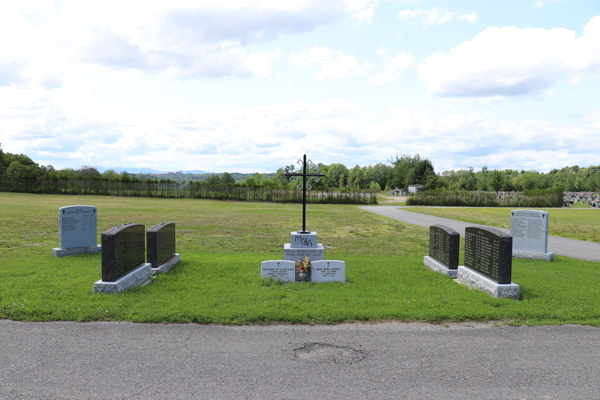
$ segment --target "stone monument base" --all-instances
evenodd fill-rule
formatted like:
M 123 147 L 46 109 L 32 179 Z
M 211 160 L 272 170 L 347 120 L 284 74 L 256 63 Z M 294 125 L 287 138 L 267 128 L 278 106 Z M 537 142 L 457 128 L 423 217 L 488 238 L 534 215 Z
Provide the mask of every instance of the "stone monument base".
M 512 253 L 512 257 L 515 258 L 528 259 L 541 260 L 549 262 L 554 261 L 556 257 L 555 253 L 551 252 L 544 253 L 536 252 L 532 252 L 513 250 Z
M 495 298 L 506 298 L 519 299 L 520 295 L 520 286 L 514 283 L 506 284 L 499 284 L 488 278 L 464 266 L 458 266 L 456 281 L 468 286 L 488 293 Z
M 100 244 L 95 247 L 91 246 L 92 247 L 81 247 L 65 249 L 59 248 L 52 248 L 52 257 L 63 257 L 77 255 L 90 254 L 101 253 L 102 248 Z
M 152 277 L 152 269 L 150 263 L 144 263 L 134 270 L 114 282 L 104 282 L 102 279 L 94 283 L 94 293 L 117 293 L 133 287 L 142 285 Z
M 432 270 L 446 275 L 452 279 L 456 279 L 457 275 L 457 269 L 450 269 L 438 261 L 433 258 L 428 256 L 424 256 L 424 265 L 428 266 L 430 270 Z
M 165 273 L 169 271 L 172 267 L 179 263 L 180 263 L 180 255 L 179 253 L 175 253 L 161 265 L 157 268 L 152 268 L 152 275 L 154 275 L 158 273 Z

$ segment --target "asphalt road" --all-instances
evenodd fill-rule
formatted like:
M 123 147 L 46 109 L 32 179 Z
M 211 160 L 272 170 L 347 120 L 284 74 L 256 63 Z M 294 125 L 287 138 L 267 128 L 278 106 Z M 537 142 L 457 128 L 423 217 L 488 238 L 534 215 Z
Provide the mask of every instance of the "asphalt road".
M 406 211 L 396 206 L 358 206 L 362 209 L 380 215 L 404 222 L 425 227 L 437 224 L 445 225 L 455 230 L 460 233 L 463 238 L 465 235 L 465 228 L 469 226 L 475 226 L 475 224 L 422 214 L 415 212 Z M 561 255 L 584 260 L 600 262 L 600 243 L 589 242 L 552 236 L 548 236 L 548 251 Z M 494 228 L 510 234 L 510 229 Z
M 418 323 L 345 324 L 333 326 L 280 325 L 256 326 L 228 326 L 141 324 L 118 322 L 75 323 L 71 322 L 28 323 L 0 320 L 0 399 L 366 399 L 600 399 L 600 328 L 573 325 L 530 327 L 493 326 L 489 324 L 452 324 L 448 327 Z

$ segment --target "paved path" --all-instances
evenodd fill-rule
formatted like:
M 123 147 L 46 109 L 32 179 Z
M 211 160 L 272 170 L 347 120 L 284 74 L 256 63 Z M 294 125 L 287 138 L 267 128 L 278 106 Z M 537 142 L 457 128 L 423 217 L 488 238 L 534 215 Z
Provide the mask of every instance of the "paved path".
M 70 322 L 28 323 L 0 320 L 0 399 L 320 399 L 598 399 L 600 395 L 600 328 L 583 326 L 495 327 L 489 324 L 452 324 L 448 327 L 418 323 L 344 324 L 333 326 L 281 325 L 257 326 L 211 326 L 191 324 L 138 324 L 119 322 L 74 323 Z
M 358 206 L 362 209 L 380 215 L 404 222 L 425 227 L 437 224 L 445 225 L 455 230 L 460 233 L 463 238 L 465 235 L 465 228 L 469 226 L 474 226 L 475 224 L 433 216 L 403 210 L 397 206 Z M 589 242 L 553 236 L 548 236 L 548 251 L 561 255 L 586 260 L 600 262 L 600 243 Z M 493 227 L 507 233 L 511 233 L 509 229 Z

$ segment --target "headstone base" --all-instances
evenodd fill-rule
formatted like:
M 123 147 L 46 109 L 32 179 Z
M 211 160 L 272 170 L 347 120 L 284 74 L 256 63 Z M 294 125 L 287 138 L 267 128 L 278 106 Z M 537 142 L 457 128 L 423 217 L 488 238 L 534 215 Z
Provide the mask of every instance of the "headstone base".
M 180 263 L 180 255 L 179 253 L 175 253 L 161 265 L 157 268 L 152 268 L 152 275 L 154 275 L 158 273 L 165 273 L 169 271 L 172 267 L 179 263 Z
M 428 256 L 424 256 L 424 265 L 428 266 L 429 269 L 446 275 L 452 279 L 456 279 L 457 275 L 457 269 L 449 269 L 444 265 L 433 258 Z
M 486 292 L 495 298 L 506 298 L 519 299 L 520 295 L 520 286 L 514 283 L 508 284 L 499 284 L 488 278 L 464 266 L 458 266 L 456 281 L 466 285 L 471 288 L 474 288 Z
M 117 293 L 133 287 L 142 285 L 152 277 L 152 269 L 150 263 L 144 263 L 134 270 L 114 282 L 104 282 L 102 279 L 94 283 L 94 293 Z
M 290 243 L 284 243 L 284 260 L 293 261 L 295 262 L 308 256 L 310 261 L 317 261 L 324 260 L 324 248 L 322 244 L 317 244 L 317 248 L 292 248 Z
M 530 259 L 539 260 L 543 260 L 549 262 L 554 261 L 556 257 L 555 253 L 551 252 L 544 253 L 513 250 L 512 255 L 513 258 Z
M 101 245 L 97 245 L 96 247 L 82 247 L 65 249 L 59 248 L 52 248 L 52 257 L 63 257 L 76 255 L 91 254 L 100 253 L 102 249 Z

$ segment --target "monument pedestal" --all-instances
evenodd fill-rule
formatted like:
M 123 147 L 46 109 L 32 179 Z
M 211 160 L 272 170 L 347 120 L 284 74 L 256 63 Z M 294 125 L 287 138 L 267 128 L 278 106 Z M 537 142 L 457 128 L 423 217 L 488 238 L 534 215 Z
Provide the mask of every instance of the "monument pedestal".
M 556 257 L 556 254 L 552 252 L 541 253 L 539 252 L 531 252 L 525 251 L 513 250 L 512 255 L 513 258 L 528 259 L 541 260 L 549 262 L 554 261 Z
M 175 253 L 161 265 L 156 268 L 151 268 L 152 270 L 152 275 L 154 275 L 158 273 L 165 273 L 169 271 L 172 267 L 179 263 L 180 263 L 180 255 L 179 253 Z
M 140 286 L 152 278 L 152 269 L 150 263 L 144 263 L 137 268 L 113 282 L 107 282 L 100 280 L 94 283 L 94 293 L 117 293 L 136 286 Z
M 433 258 L 428 256 L 424 256 L 424 265 L 428 266 L 430 270 L 444 274 L 454 280 L 457 276 L 457 269 L 449 269 L 444 265 Z
M 477 289 L 486 292 L 495 298 L 504 298 L 519 299 L 520 295 L 520 286 L 514 283 L 506 284 L 500 284 L 479 273 L 464 266 L 458 266 L 456 282 L 466 285 L 471 288 Z
M 52 257 L 63 257 L 76 255 L 91 254 L 101 253 L 102 248 L 101 245 L 96 245 L 94 248 L 93 246 L 87 247 L 80 247 L 64 249 L 60 248 L 52 248 Z

